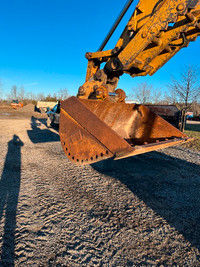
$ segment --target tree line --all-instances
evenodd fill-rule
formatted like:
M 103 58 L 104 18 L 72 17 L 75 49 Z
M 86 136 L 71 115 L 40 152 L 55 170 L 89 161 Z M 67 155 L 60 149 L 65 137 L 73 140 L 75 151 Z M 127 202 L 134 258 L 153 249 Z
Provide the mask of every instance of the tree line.
M 176 76 L 172 75 L 171 79 L 166 87 L 167 89 L 164 95 L 161 90 L 156 88 L 156 89 L 151 85 L 146 82 L 142 83 L 136 88 L 132 88 L 131 93 L 126 97 L 129 99 L 135 100 L 142 104 L 166 104 L 168 105 L 173 104 L 177 105 L 178 108 L 187 112 L 188 110 L 193 111 L 195 116 L 200 115 L 200 71 L 198 67 L 191 65 L 184 67 Z M 38 101 L 53 101 L 64 100 L 70 96 L 67 89 L 61 89 L 54 93 L 46 95 L 43 93 L 34 94 L 33 92 L 27 92 L 22 85 L 19 89 L 16 85 L 13 85 L 8 96 L 8 100 L 11 101 L 17 99 L 25 104 L 30 103 L 30 102 L 35 103 Z M 2 86 L 0 80 L 0 98 L 2 89 L 1 91 Z
M 195 116 L 200 115 L 200 70 L 196 67 L 192 65 L 184 67 L 176 76 L 172 75 L 167 87 L 167 92 L 162 96 L 161 90 L 155 89 L 147 83 L 141 83 L 137 88 L 133 88 L 131 92 L 128 97 L 129 99 L 133 99 L 137 101 L 142 104 L 164 104 L 168 105 L 172 104 L 176 105 L 179 109 L 184 110 L 185 114 L 188 110 L 193 111 Z
M 30 92 L 26 92 L 26 91 L 23 86 L 19 87 L 19 88 L 15 85 L 13 85 L 7 98 L 8 100 L 9 101 L 16 100 L 16 99 L 24 103 L 25 104 L 30 102 L 34 103 L 38 101 L 55 101 L 55 102 L 59 100 L 61 101 L 69 97 L 70 96 L 67 89 L 61 89 L 56 92 L 52 94 L 50 94 L 50 93 L 46 95 L 43 93 L 33 94 L 35 93 Z

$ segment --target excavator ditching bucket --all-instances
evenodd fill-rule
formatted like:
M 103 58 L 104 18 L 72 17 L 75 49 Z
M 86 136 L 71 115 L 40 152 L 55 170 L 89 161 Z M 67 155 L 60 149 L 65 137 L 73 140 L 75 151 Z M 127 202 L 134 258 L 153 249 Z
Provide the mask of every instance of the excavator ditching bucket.
M 119 159 L 136 155 L 160 149 L 171 146 L 191 140 L 191 139 L 146 107 L 142 105 L 121 103 L 115 103 L 107 101 L 103 101 L 79 99 L 74 96 L 62 102 L 61 106 L 60 123 L 60 138 L 63 149 L 68 158 L 73 162 L 79 164 L 91 164 L 109 158 Z

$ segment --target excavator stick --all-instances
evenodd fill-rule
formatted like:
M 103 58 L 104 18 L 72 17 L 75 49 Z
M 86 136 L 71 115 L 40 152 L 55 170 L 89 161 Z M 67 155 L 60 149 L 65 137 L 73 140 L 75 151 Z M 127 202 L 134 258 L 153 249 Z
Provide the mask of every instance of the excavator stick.
M 186 142 L 192 140 L 162 118 L 151 111 L 145 106 L 137 104 L 129 104 L 117 102 L 115 103 L 107 101 L 99 101 L 87 99 L 79 99 L 74 96 L 62 102 L 61 106 L 60 123 L 60 138 L 63 150 L 69 159 L 76 164 L 91 164 L 109 158 L 120 159 L 160 149 Z

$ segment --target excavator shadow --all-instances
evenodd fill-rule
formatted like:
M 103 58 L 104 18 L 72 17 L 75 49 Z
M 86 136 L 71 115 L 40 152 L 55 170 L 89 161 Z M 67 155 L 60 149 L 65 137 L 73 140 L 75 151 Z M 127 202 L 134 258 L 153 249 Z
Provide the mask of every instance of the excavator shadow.
M 27 130 L 27 133 L 29 137 L 33 144 L 34 143 L 40 143 L 51 142 L 55 142 L 60 141 L 59 134 L 55 133 L 55 132 L 48 129 L 40 129 L 41 124 L 42 124 L 46 125 L 44 119 L 38 119 L 33 116 L 31 118 L 31 130 Z
M 187 240 L 200 251 L 200 200 L 199 196 L 200 188 L 200 181 L 199 177 L 200 171 L 200 166 L 192 163 L 157 152 L 153 152 L 141 155 L 117 161 L 109 160 L 93 164 L 92 167 L 99 172 L 115 178 L 128 187 L 139 199 L 143 201 L 152 209 L 169 223 L 171 227 L 174 227 Z
M 38 121 L 47 127 L 47 120 L 42 118 L 37 118 Z M 59 133 L 59 124 L 53 124 L 52 123 L 51 128 L 55 130 Z

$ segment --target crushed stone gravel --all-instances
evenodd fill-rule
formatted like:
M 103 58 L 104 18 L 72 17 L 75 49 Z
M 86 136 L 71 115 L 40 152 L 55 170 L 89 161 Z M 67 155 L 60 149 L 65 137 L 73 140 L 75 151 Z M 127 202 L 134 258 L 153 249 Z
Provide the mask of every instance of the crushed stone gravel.
M 47 129 L 45 120 L 33 116 L 28 118 L 12 118 L 8 119 L 4 117 L 0 119 L 0 228 L 0 266 L 166 266 L 200 266 L 200 153 L 189 150 L 180 146 L 166 149 L 117 161 L 109 160 L 86 166 L 77 166 L 68 161 L 62 150 L 57 129 Z

